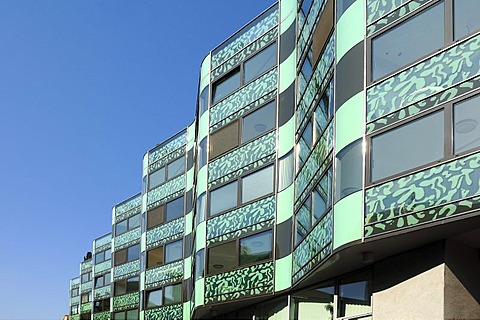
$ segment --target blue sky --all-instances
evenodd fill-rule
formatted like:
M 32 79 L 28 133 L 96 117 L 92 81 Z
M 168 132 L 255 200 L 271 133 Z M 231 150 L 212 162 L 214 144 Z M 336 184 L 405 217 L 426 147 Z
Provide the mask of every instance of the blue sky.
M 204 56 L 218 44 L 270 5 L 274 0 L 183 0 L 175 1 L 153 0 L 0 0 L 0 202 L 1 206 L 0 269 L 0 319 L 59 319 L 68 312 L 68 288 L 70 278 L 77 276 L 83 255 L 91 249 L 92 240 L 110 231 L 112 206 L 141 190 L 141 165 L 143 154 L 158 143 L 190 124 L 194 117 L 200 64 Z

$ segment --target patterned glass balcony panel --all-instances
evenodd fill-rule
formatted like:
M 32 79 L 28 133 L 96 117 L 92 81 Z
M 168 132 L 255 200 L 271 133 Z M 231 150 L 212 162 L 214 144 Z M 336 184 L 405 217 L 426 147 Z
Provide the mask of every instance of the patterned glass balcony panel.
M 146 237 L 146 243 L 147 249 L 149 249 L 173 240 L 180 237 L 183 234 L 185 225 L 184 218 L 182 217 L 149 230 L 147 230 Z
M 94 299 L 98 299 L 102 298 L 109 297 L 111 293 L 110 285 L 108 285 L 103 287 L 97 288 L 94 289 Z
M 175 136 L 151 150 L 148 156 L 148 162 L 149 166 L 148 171 L 151 172 L 159 168 L 167 163 L 172 160 L 180 156 L 185 154 L 185 146 L 187 142 L 187 134 L 186 130 L 184 130 Z
M 110 312 L 108 311 L 103 311 L 105 312 L 95 313 L 93 315 L 93 320 L 110 320 Z
M 331 253 L 332 249 L 333 214 L 330 210 L 322 219 L 299 245 L 295 249 L 293 253 L 293 281 L 296 282 L 316 265 L 327 257 Z
M 113 271 L 114 277 L 114 281 L 127 278 L 136 275 L 140 272 L 140 260 L 135 260 L 130 262 L 117 266 L 114 267 L 114 273 Z
M 175 178 L 156 188 L 148 192 L 147 197 L 147 210 L 148 210 L 161 204 L 165 203 L 174 198 L 180 195 L 184 191 L 185 187 L 185 174 L 183 174 Z
M 117 311 L 129 309 L 134 308 L 138 308 L 140 300 L 139 298 L 139 294 L 138 292 L 135 292 L 127 294 L 121 296 L 117 296 L 113 297 L 113 312 Z
M 112 240 L 111 234 L 108 234 L 104 236 L 95 240 L 94 243 L 95 253 L 98 252 L 100 252 L 110 248 L 111 246 L 111 238 Z
M 83 292 L 90 291 L 93 287 L 93 281 L 89 281 L 89 282 L 82 283 L 80 287 L 82 289 L 80 290 L 83 294 Z
M 132 198 L 120 204 L 115 207 L 115 222 L 121 221 L 140 212 L 141 210 L 141 195 L 139 194 Z
M 241 50 L 274 27 L 278 24 L 278 7 L 274 6 L 235 34 L 223 43 L 212 52 L 212 59 L 211 61 L 212 69 L 218 66 Z
M 115 251 L 117 251 L 137 243 L 140 241 L 141 233 L 141 228 L 139 227 L 137 228 L 129 231 L 118 236 L 114 238 L 114 241 Z
M 96 265 L 95 264 L 94 271 L 95 275 L 105 273 L 105 271 L 110 269 L 112 266 L 112 262 L 109 258 L 109 260 L 103 262 Z
M 366 208 L 365 213 L 365 236 L 371 236 L 431 222 L 480 209 L 480 152 L 472 155 L 467 156 L 379 185 L 366 190 L 365 197 Z
M 157 308 L 153 309 L 149 309 L 145 310 L 145 320 L 161 320 L 178 319 L 182 319 L 183 315 L 183 308 L 182 304 L 174 304 L 176 305 L 171 305 Z
M 80 306 L 80 313 L 84 313 L 92 310 L 92 303 L 90 302 L 82 304 Z
M 233 151 L 222 157 L 217 159 L 209 164 L 208 171 L 209 188 L 239 176 L 248 171 L 258 167 L 273 160 L 275 156 L 275 144 L 276 132 L 271 132 Z
M 369 24 L 391 12 L 403 4 L 410 0 L 367 0 L 367 24 Z
M 160 286 L 169 283 L 180 281 L 183 279 L 183 261 L 178 261 L 173 263 L 146 270 L 145 275 L 145 289 L 149 289 L 151 288 Z
M 239 299 L 246 297 L 259 295 L 273 293 L 274 266 L 273 262 L 267 262 L 267 263 L 255 265 L 248 267 L 231 271 L 224 273 L 211 276 L 205 279 L 205 303 L 224 302 Z
M 275 197 L 272 196 L 261 200 L 213 218 L 207 221 L 207 245 L 217 242 L 240 237 L 246 233 L 266 228 L 272 226 L 275 218 Z

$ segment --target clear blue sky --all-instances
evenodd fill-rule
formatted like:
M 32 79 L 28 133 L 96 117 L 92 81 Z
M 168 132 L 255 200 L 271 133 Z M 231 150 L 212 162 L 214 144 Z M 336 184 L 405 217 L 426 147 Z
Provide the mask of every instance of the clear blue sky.
M 143 154 L 158 143 L 191 123 L 194 117 L 200 64 L 204 56 L 214 47 L 270 5 L 274 0 L 192 0 L 188 1 L 144 0 L 0 0 L 0 202 L 1 206 L 0 243 L 0 319 L 59 319 L 68 312 L 69 280 L 78 275 L 80 262 L 84 254 L 91 249 L 93 239 L 110 231 L 112 206 L 141 190 L 141 165 Z

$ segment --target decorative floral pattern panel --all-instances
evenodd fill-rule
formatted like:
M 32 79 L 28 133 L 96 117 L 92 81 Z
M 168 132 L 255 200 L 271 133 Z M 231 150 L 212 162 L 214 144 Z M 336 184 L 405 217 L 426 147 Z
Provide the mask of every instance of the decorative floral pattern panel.
M 135 293 L 130 293 L 125 295 L 113 297 L 113 312 L 117 311 L 129 309 L 134 308 L 138 308 L 139 302 L 139 293 L 137 292 L 133 292 Z
M 97 288 L 94 289 L 94 299 L 104 298 L 105 297 L 109 297 L 111 293 L 110 290 L 110 285 L 108 285 L 103 287 Z
M 220 302 L 228 301 L 261 294 L 273 293 L 274 266 L 273 262 L 267 262 L 267 263 L 255 265 L 208 277 L 205 280 L 205 303 Z
M 237 54 L 232 57 L 211 72 L 212 82 L 214 81 L 222 75 L 226 73 L 250 56 L 259 51 L 272 41 L 277 38 L 278 34 L 278 28 L 274 28 L 262 36 Z
M 274 219 L 275 215 L 275 197 L 271 196 L 227 213 L 213 218 L 207 221 L 207 239 L 215 238 L 235 231 L 247 227 L 263 222 Z
M 94 313 L 93 316 L 93 320 L 110 320 L 110 312 L 108 311 L 104 311 L 106 312 Z
M 141 210 L 141 195 L 139 194 L 133 198 L 123 203 L 116 206 L 115 209 L 115 222 L 121 221 L 140 212 Z
M 400 6 L 410 0 L 367 0 L 367 25 L 382 17 L 386 15 Z
M 90 271 L 92 268 L 93 263 L 92 259 L 89 260 L 81 263 L 81 273 L 84 273 Z
M 477 75 L 480 71 L 480 35 L 463 42 L 441 53 L 415 65 L 410 68 L 383 81 L 367 90 L 367 121 L 369 122 L 402 108 L 408 105 L 422 100 L 430 95 L 438 93 L 453 85 L 457 84 L 473 76 Z
M 245 172 L 269 161 L 261 161 L 266 158 L 273 160 L 271 156 L 275 157 L 275 131 L 263 136 L 233 151 L 209 164 L 208 171 L 209 188 L 221 182 L 226 181 L 239 176 Z M 225 178 L 220 180 L 223 176 Z
M 113 277 L 115 281 L 118 280 L 127 278 L 136 275 L 140 272 L 140 260 L 136 260 L 117 266 L 114 267 Z
M 80 313 L 82 313 L 87 312 L 92 310 L 92 305 L 89 301 L 88 303 L 81 304 L 80 307 Z
M 165 243 L 179 237 L 183 234 L 185 224 L 183 216 L 182 218 L 177 219 L 149 230 L 147 230 L 146 237 L 146 241 L 147 249 L 149 249 Z
M 70 282 L 70 287 L 74 287 L 80 285 L 80 277 L 76 277 L 78 278 L 71 279 Z
M 70 298 L 70 305 L 75 305 L 79 304 L 80 300 L 80 296 L 78 296 Z
M 89 281 L 89 282 L 82 283 L 80 287 L 80 290 L 83 294 L 83 292 L 90 291 L 92 289 L 93 285 L 93 281 Z
M 238 34 L 233 36 L 232 39 L 228 40 L 230 43 L 223 48 L 219 50 L 215 50 L 212 54 L 212 58 L 211 62 L 212 68 L 214 68 L 221 64 L 241 50 L 250 43 L 264 34 L 274 27 L 278 24 L 278 11 L 275 7 L 274 9 L 270 11 L 265 13 L 265 16 L 261 18 L 258 22 L 252 25 L 245 27 L 249 30 L 243 30 Z
M 158 169 L 166 164 L 171 161 L 182 156 L 185 156 L 185 149 L 184 147 L 176 150 L 166 155 L 166 156 L 152 164 L 148 166 L 148 173 L 150 173 Z
M 95 264 L 94 271 L 95 275 L 100 274 L 105 272 L 105 271 L 110 269 L 112 265 L 110 258 L 109 260 L 103 262 L 96 265 Z
M 240 110 L 274 90 L 276 89 L 278 72 L 276 67 L 262 76 L 241 89 L 237 91 L 215 105 L 210 110 L 210 126 L 213 126 L 219 122 Z
M 146 270 L 145 277 L 145 289 L 148 289 L 160 286 L 165 284 L 174 282 L 182 280 L 183 276 L 183 261 L 178 261 L 173 263 L 165 265 L 160 266 L 156 268 Z
M 154 309 L 149 309 L 145 310 L 145 320 L 165 320 L 182 319 L 183 315 L 183 308 L 182 304 L 177 304 L 175 305 L 171 305 Z
M 70 320 L 79 320 L 80 319 L 80 315 L 78 314 L 74 314 L 76 315 L 71 315 L 70 318 Z
M 153 150 L 149 152 L 148 161 L 149 165 L 153 164 L 157 161 L 161 159 L 186 144 L 187 133 L 185 129 L 184 131 L 178 134 L 178 136 L 174 137 L 170 140 L 160 145 Z
M 302 202 L 319 180 L 322 174 L 327 168 L 330 162 L 329 157 L 333 147 L 333 122 L 330 122 L 329 126 L 324 132 L 315 146 L 313 150 L 303 166 L 300 170 L 295 182 L 296 186 L 295 189 L 296 209 L 298 209 L 298 205 Z
M 168 201 L 168 200 L 172 199 L 171 195 L 177 193 L 175 192 L 183 191 L 185 187 L 185 174 L 183 174 L 176 178 L 171 180 L 160 186 L 148 192 L 147 197 L 147 210 L 157 206 Z
M 480 77 L 476 76 L 437 94 L 431 96 L 421 101 L 399 110 L 375 121 L 367 124 L 367 134 L 372 133 L 386 126 L 390 125 L 426 110 L 452 100 L 475 89 L 480 88 Z
M 109 235 L 105 235 L 105 236 L 95 240 L 95 244 L 94 245 L 95 249 L 95 253 L 103 251 L 110 248 L 111 246 L 111 238 L 112 240 L 111 234 L 107 234 Z
M 293 255 L 293 281 L 296 282 L 305 274 L 313 268 L 316 264 L 324 259 L 327 255 L 331 253 L 332 247 L 333 215 L 330 210 L 322 219 L 294 250 Z
M 478 206 L 478 196 L 480 192 L 480 152 L 462 158 L 394 180 L 366 190 L 365 197 L 366 208 L 365 215 L 365 235 L 370 236 L 397 229 L 404 228 L 449 217 L 456 214 L 461 213 Z
M 419 8 L 422 5 L 431 0 L 413 0 L 402 6 L 397 9 L 368 27 L 367 28 L 367 36 L 369 36 L 375 32 L 388 25 Z
M 116 251 L 120 250 L 134 244 L 138 243 L 140 240 L 141 235 L 141 231 L 140 227 L 137 228 L 129 231 L 114 238 L 114 242 L 115 250 Z

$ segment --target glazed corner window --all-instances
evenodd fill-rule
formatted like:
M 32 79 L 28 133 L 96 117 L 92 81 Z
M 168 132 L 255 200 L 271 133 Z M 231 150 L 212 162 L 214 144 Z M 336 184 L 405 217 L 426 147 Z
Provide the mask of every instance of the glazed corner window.
M 199 116 L 201 116 L 208 108 L 208 102 L 209 86 L 206 86 L 202 91 L 200 94 L 199 99 Z
M 444 156 L 444 111 L 439 111 L 379 135 L 372 138 L 371 143 L 371 180 L 372 182 L 442 159 Z
M 166 206 L 162 205 L 160 206 L 155 208 L 147 212 L 147 229 L 148 229 L 161 224 L 164 222 L 164 215 L 165 207 Z
M 185 211 L 184 206 L 184 198 L 183 196 L 167 203 L 166 206 L 166 215 L 165 219 L 166 221 L 170 221 L 183 216 Z
M 362 139 L 360 139 L 343 148 L 337 155 L 336 160 L 336 176 L 335 201 L 337 201 L 344 197 L 349 195 L 361 189 L 362 188 L 363 164 Z
M 453 105 L 454 125 L 454 152 L 457 154 L 476 148 L 480 148 L 480 113 L 478 112 L 480 105 L 480 95 L 474 97 L 455 104 Z
M 240 240 L 240 265 L 243 265 L 265 260 L 272 258 L 272 230 L 264 232 L 247 237 Z
M 207 146 L 208 148 L 207 141 L 207 137 L 206 137 L 200 141 L 198 148 L 198 169 L 202 168 L 207 162 L 207 157 L 208 151 Z
M 197 224 L 205 220 L 207 207 L 206 198 L 206 193 L 204 192 L 197 198 L 196 209 L 196 218 Z
M 162 168 L 150 174 L 148 180 L 148 189 L 150 190 L 161 184 L 165 182 L 165 169 L 163 166 Z
M 248 60 L 244 64 L 244 84 L 255 78 L 267 70 L 276 65 L 277 49 L 276 43 L 264 49 Z
M 241 82 L 240 74 L 240 70 L 241 69 L 237 68 L 213 84 L 213 98 L 212 102 L 214 103 L 225 97 L 240 86 Z
M 198 251 L 195 256 L 195 276 L 194 280 L 196 280 L 199 278 L 204 277 L 204 249 L 202 249 Z
M 243 119 L 242 132 L 242 142 L 246 142 L 255 138 L 274 128 L 275 126 L 275 118 L 276 104 L 274 100 L 266 105 L 248 115 Z
M 210 198 L 209 196 L 210 204 L 210 211 L 209 213 L 211 217 L 216 214 L 231 208 L 235 207 L 237 204 L 237 193 L 238 183 L 239 182 L 235 181 L 230 183 L 216 189 L 210 192 Z
M 184 157 L 180 157 L 167 165 L 167 179 L 171 179 L 185 172 L 185 161 Z
M 211 134 L 210 139 L 210 149 L 209 151 L 211 159 L 216 157 L 238 146 L 239 134 L 239 128 L 238 121 L 234 121 L 234 122 L 230 124 Z
M 480 29 L 480 19 L 478 18 L 480 14 L 480 0 L 455 0 L 453 12 L 454 12 L 454 36 L 455 40 L 456 40 L 470 34 L 474 33 Z
M 442 47 L 445 42 L 445 30 L 444 3 L 442 2 L 430 7 L 377 37 L 372 40 L 372 55 L 371 59 L 372 69 L 372 82 L 399 69 L 420 58 Z M 478 14 L 474 20 L 478 21 Z
M 242 180 L 242 203 L 245 203 L 261 197 L 270 193 L 274 192 L 274 167 L 275 166 L 271 165 L 264 168 L 246 176 Z

